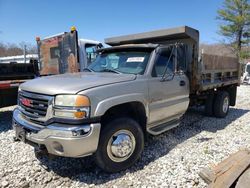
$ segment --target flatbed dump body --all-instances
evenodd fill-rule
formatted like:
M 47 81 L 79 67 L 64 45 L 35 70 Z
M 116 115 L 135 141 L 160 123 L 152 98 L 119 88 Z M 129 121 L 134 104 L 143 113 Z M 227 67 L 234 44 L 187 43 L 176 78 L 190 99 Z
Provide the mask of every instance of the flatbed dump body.
M 239 86 L 240 82 L 240 64 L 237 58 L 231 57 L 220 56 L 216 55 L 203 53 L 199 56 L 199 31 L 195 29 L 186 26 L 174 28 L 136 34 L 117 37 L 109 38 L 105 39 L 105 43 L 106 43 L 112 46 L 122 45 L 129 44 L 135 44 L 150 43 L 162 45 L 171 45 L 181 43 L 187 45 L 186 56 L 186 72 L 190 82 L 190 93 L 194 94 L 221 87 L 234 84 Z
M 39 74 L 38 66 L 38 62 L 36 61 L 31 60 L 31 62 L 29 63 L 8 63 L 0 64 L 0 81 L 4 81 L 11 80 L 11 81 L 18 80 L 23 80 L 30 79 L 34 78 L 34 74 L 37 75 Z
M 17 91 L 20 84 L 25 82 L 26 81 L 34 78 L 39 75 L 38 68 L 38 62 L 35 60 L 30 60 L 30 63 L 4 63 L 0 64 L 0 107 L 8 106 L 16 104 L 17 98 Z

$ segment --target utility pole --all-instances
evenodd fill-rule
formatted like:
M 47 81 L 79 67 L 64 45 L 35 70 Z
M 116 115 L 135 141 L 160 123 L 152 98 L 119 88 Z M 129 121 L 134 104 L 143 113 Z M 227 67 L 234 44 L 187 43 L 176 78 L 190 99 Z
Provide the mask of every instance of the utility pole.
M 24 63 L 26 63 L 26 45 L 24 43 L 23 55 L 24 53 Z

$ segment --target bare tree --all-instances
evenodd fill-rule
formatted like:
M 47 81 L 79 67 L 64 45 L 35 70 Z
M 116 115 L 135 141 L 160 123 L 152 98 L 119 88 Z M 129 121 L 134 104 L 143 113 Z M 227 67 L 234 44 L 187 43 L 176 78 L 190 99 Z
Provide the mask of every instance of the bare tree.
M 23 55 L 24 44 L 26 47 L 26 54 L 33 54 L 37 53 L 37 47 L 34 45 L 28 43 L 22 42 L 18 44 L 13 44 L 9 43 L 5 44 L 6 43 L 0 43 L 0 57 L 10 56 Z

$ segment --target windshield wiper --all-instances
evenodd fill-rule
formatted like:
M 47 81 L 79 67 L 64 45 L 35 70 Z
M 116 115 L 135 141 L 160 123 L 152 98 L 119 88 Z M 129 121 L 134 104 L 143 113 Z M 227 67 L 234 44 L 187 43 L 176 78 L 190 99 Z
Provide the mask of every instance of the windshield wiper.
M 88 68 L 84 68 L 83 71 L 94 72 L 92 69 Z
M 113 69 L 106 69 L 108 68 L 102 70 L 99 72 L 110 72 L 118 74 L 120 74 L 122 73 L 118 71 Z

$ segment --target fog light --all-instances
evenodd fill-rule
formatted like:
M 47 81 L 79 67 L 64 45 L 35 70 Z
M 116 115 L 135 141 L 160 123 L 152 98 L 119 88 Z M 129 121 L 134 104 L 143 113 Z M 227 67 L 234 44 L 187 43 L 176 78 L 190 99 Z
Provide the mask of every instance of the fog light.
M 81 127 L 83 128 L 79 128 L 72 131 L 72 135 L 75 136 L 81 136 L 86 134 L 90 131 L 90 127 Z
M 53 149 L 57 152 L 59 153 L 63 153 L 64 151 L 63 146 L 58 142 L 54 141 L 52 144 Z

